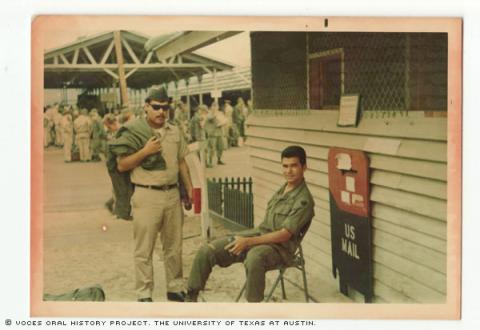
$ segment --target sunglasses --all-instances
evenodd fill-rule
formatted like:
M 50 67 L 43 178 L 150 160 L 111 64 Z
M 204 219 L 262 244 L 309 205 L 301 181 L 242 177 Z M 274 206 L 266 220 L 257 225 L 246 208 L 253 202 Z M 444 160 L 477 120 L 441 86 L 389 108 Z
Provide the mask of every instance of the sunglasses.
M 152 109 L 156 111 L 160 110 L 160 109 L 164 111 L 168 111 L 170 109 L 170 105 L 168 104 L 163 105 L 157 104 L 149 104 L 152 108 Z

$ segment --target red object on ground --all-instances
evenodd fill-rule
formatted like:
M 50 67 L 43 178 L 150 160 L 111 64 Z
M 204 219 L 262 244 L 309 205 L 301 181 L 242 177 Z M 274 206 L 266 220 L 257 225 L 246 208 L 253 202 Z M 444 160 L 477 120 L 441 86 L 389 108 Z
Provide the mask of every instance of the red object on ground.
M 201 212 L 201 188 L 195 188 L 194 186 L 193 191 L 193 195 L 194 213 L 196 214 L 200 214 Z

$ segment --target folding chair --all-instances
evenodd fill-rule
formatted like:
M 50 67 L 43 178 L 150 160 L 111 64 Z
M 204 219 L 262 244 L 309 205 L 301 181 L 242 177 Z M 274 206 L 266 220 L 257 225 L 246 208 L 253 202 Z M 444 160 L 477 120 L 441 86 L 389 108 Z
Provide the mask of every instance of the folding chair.
M 296 268 L 302 272 L 303 284 L 303 289 L 305 296 L 306 302 L 309 302 L 308 286 L 307 282 L 305 266 L 305 261 L 301 244 L 302 241 L 309 228 L 311 221 L 309 221 L 301 230 L 297 238 L 297 249 L 294 254 L 293 262 L 289 265 L 283 265 L 277 268 L 279 273 L 267 296 L 263 301 L 267 302 L 270 300 L 274 292 L 277 287 L 279 282 L 281 283 L 282 293 L 282 298 L 286 300 L 286 296 L 284 280 L 284 274 L 287 269 L 292 267 Z M 235 301 L 238 302 L 240 299 L 246 288 L 246 280 Z

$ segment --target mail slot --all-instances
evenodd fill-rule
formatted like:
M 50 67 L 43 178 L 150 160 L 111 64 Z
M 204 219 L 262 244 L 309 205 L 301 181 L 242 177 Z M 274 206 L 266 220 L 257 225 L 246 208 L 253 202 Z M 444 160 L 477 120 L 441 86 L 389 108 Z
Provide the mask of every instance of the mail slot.
M 363 151 L 340 148 L 331 148 L 328 157 L 329 184 L 331 228 L 332 264 L 333 277 L 339 277 L 340 292 L 348 296 L 348 287 L 352 288 L 364 295 L 365 302 L 371 302 L 373 295 L 372 238 L 370 207 L 369 162 L 367 155 Z

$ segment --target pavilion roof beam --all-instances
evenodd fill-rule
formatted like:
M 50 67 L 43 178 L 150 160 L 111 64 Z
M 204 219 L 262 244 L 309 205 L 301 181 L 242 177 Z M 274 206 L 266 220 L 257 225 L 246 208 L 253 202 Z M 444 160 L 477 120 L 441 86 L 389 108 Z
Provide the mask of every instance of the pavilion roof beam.
M 106 69 L 117 69 L 119 65 L 115 64 L 111 64 L 107 63 L 103 64 L 99 64 L 45 64 L 43 68 L 47 71 L 60 71 L 64 70 L 85 71 L 94 71 Z M 174 63 L 175 64 L 161 63 L 139 64 L 132 64 L 128 63 L 123 65 L 127 69 L 168 69 L 204 69 L 208 72 L 212 72 L 207 69 L 205 65 L 193 63 L 184 63 L 180 64 Z
M 125 79 L 127 79 L 134 73 L 138 70 L 138 68 L 134 68 L 134 69 L 129 71 L 125 76 Z
M 67 59 L 64 54 L 61 54 L 59 55 L 62 60 L 64 64 L 70 64 L 68 60 Z
M 149 64 L 150 61 L 153 55 L 153 52 L 149 52 L 147 55 L 143 64 Z
M 113 39 L 107 48 L 104 54 L 100 63 L 103 64 L 105 64 L 109 56 L 110 56 L 114 46 L 114 42 Z
M 214 60 L 214 59 L 209 58 L 196 54 L 191 53 L 189 54 L 183 54 L 182 57 L 187 60 L 192 61 L 196 63 L 202 63 L 209 66 L 210 67 L 215 67 L 220 70 L 228 70 L 233 68 L 233 65 L 229 65 L 229 64 Z
M 143 45 L 148 41 L 150 37 L 141 33 L 137 32 L 133 33 L 129 31 L 125 30 L 122 30 L 121 33 L 121 37 L 129 41 L 132 41 L 139 44 Z
M 61 48 L 56 49 L 51 51 L 47 51 L 45 54 L 45 59 L 47 59 L 58 55 L 62 53 L 68 53 L 78 48 L 88 47 L 92 45 L 97 44 L 104 41 L 111 40 L 113 37 L 113 32 L 108 32 L 92 38 L 84 40 L 85 41 L 77 41 L 71 44 Z
M 153 48 L 159 61 L 169 58 L 176 55 L 194 51 L 195 50 L 216 42 L 241 32 L 231 31 L 190 31 L 176 37 L 169 39 Z
M 87 56 L 89 60 L 92 64 L 97 64 L 96 60 L 95 59 L 88 48 L 86 47 L 82 47 L 82 48 L 84 52 Z
M 77 48 L 76 50 L 75 48 L 74 55 L 72 60 L 72 64 L 77 64 L 78 60 L 79 52 L 79 48 Z
M 140 62 L 137 56 L 133 50 L 130 45 L 125 38 L 122 37 L 121 40 L 123 45 L 127 50 L 130 56 L 136 64 L 140 64 Z
M 104 68 L 103 70 L 110 75 L 115 79 L 118 80 L 119 78 L 119 76 L 111 70 L 109 69 Z

